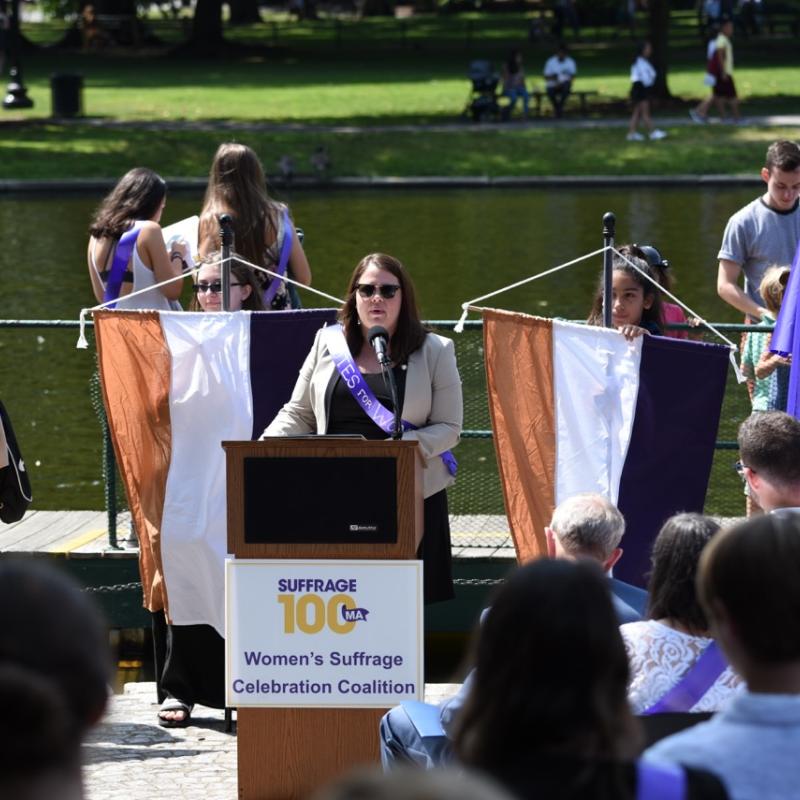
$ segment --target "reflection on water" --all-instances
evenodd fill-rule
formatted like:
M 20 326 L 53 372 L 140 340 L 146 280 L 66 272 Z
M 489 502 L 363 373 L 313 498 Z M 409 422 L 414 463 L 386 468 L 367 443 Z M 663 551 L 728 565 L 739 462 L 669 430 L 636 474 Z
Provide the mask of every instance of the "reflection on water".
M 755 196 L 757 189 L 622 188 L 590 189 L 518 189 L 297 192 L 288 197 L 297 223 L 305 229 L 307 250 L 317 288 L 339 297 L 355 263 L 369 251 L 388 251 L 405 262 L 416 281 L 422 315 L 429 319 L 456 319 L 461 303 L 601 247 L 603 215 L 609 209 L 617 215 L 617 240 L 656 244 L 675 267 L 678 294 L 701 314 L 721 321 L 737 321 L 737 315 L 715 297 L 716 255 L 725 222 L 731 213 Z M 89 404 L 88 385 L 94 366 L 94 351 L 75 351 L 76 331 L 1 329 L 0 341 L 3 375 L 2 398 L 11 412 L 33 478 L 36 508 L 102 508 L 99 427 Z M 72 195 L 54 198 L 38 196 L 5 197 L 0 204 L 0 228 L 5 234 L 0 263 L 4 292 L 0 316 L 9 319 L 77 319 L 80 307 L 94 304 L 86 268 L 86 227 L 100 196 Z M 581 319 L 587 315 L 601 262 L 599 257 L 492 299 L 491 305 L 550 316 Z M 199 195 L 170 194 L 163 221 L 165 225 L 199 211 Z M 323 305 L 310 295 L 304 296 L 306 306 Z

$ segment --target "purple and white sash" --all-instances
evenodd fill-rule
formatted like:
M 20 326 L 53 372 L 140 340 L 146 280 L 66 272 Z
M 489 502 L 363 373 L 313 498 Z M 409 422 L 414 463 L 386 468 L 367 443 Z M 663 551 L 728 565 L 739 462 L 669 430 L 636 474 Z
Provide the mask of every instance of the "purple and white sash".
M 281 229 L 284 235 L 282 240 L 278 263 L 274 271 L 281 277 L 274 277 L 264 293 L 263 299 L 265 307 L 269 309 L 272 301 L 283 283 L 282 277 L 286 274 L 288 264 L 294 235 L 288 210 L 284 208 L 281 215 Z
M 116 301 L 119 297 L 127 265 L 131 258 L 133 248 L 138 238 L 143 221 L 136 221 L 131 228 L 122 234 L 117 245 L 104 289 L 103 302 Z M 108 307 L 113 308 L 117 307 L 115 302 Z
M 394 414 L 379 401 L 358 368 L 351 354 L 341 325 L 331 325 L 324 330 L 325 342 L 339 374 L 359 406 L 375 424 L 390 436 L 394 433 Z M 455 477 L 457 470 L 457 461 L 450 450 L 439 454 L 450 475 Z M 418 427 L 405 420 L 401 420 L 403 430 L 414 430 Z
M 674 712 L 688 712 L 696 704 L 718 679 L 727 667 L 727 663 L 724 656 L 716 643 L 712 641 L 703 652 L 695 663 L 684 675 L 681 680 L 654 704 L 640 713 L 645 715 Z
M 684 800 L 687 794 L 687 778 L 685 770 L 680 765 L 664 764 L 656 764 L 640 760 L 636 762 L 637 780 L 637 787 L 636 796 L 637 800 Z

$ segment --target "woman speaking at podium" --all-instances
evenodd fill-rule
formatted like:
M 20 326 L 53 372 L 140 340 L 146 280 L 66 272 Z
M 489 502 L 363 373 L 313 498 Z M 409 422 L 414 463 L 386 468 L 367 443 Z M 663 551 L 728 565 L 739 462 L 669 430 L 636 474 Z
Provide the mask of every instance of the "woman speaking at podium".
M 390 255 L 375 253 L 362 258 L 351 276 L 345 302 L 338 314 L 339 324 L 321 329 L 302 368 L 291 398 L 263 433 L 262 437 L 305 434 L 361 434 L 367 439 L 385 439 L 391 435 L 395 409 L 388 381 L 383 378 L 381 359 L 394 376 L 404 429 L 402 439 L 418 441 L 418 452 L 423 462 L 424 519 L 423 536 L 417 556 L 424 561 L 424 594 L 426 604 L 453 598 L 449 523 L 446 488 L 454 483 L 456 464 L 450 450 L 459 440 L 463 414 L 461 384 L 452 341 L 427 331 L 420 321 L 412 281 L 401 263 Z M 366 412 L 365 396 L 372 411 Z M 356 493 L 364 487 L 353 487 Z

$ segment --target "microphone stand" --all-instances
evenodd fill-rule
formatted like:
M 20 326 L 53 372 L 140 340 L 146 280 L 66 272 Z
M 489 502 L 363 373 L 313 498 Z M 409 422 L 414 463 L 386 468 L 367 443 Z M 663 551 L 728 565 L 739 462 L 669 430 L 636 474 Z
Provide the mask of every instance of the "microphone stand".
M 394 418 L 392 439 L 398 440 L 402 438 L 403 431 L 401 413 L 396 382 L 389 358 L 386 356 L 379 359 L 384 379 L 389 384 L 390 394 L 394 409 Z
M 234 234 L 232 228 L 233 219 L 228 213 L 219 215 L 222 262 L 221 271 L 222 297 L 222 311 L 230 311 L 230 254 L 233 247 Z

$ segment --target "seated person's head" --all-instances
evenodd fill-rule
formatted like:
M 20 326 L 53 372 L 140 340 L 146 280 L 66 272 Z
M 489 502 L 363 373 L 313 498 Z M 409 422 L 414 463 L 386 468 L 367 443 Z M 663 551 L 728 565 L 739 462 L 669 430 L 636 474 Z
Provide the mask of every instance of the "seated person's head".
M 698 592 L 714 633 L 732 665 L 747 681 L 752 691 L 771 691 L 768 686 L 755 687 L 752 682 L 759 671 L 790 678 L 793 686 L 800 684 L 800 580 L 800 515 L 763 514 L 721 532 L 711 542 L 701 558 L 698 580 Z
M 222 256 L 221 251 L 215 251 L 202 259 L 199 270 L 195 275 L 193 289 L 194 295 L 189 310 L 213 312 L 222 311 L 222 272 L 221 268 Z M 249 310 L 264 310 L 263 289 L 253 269 L 237 260 L 239 256 L 232 252 L 230 268 L 230 311 Z
M 550 753 L 590 758 L 621 759 L 634 755 L 639 735 L 627 702 L 628 662 L 611 599 L 609 582 L 595 563 L 542 558 L 517 569 L 498 590 L 473 643 L 474 670 L 472 687 L 455 723 L 455 748 L 460 761 L 502 779 L 525 769 L 532 757 Z
M 683 513 L 671 517 L 661 529 L 654 543 L 651 557 L 652 569 L 648 586 L 648 617 L 652 619 L 664 619 L 678 623 L 692 635 L 704 635 L 708 629 L 708 623 L 696 593 L 695 582 L 699 562 L 702 551 L 721 526 L 712 519 L 696 513 Z
M 511 800 L 511 796 L 484 776 L 463 770 L 434 769 L 424 770 L 417 768 L 394 769 L 385 773 L 378 768 L 370 769 L 359 769 L 339 779 L 316 794 L 313 800 Z
M 771 411 L 752 414 L 739 428 L 738 440 L 742 470 L 753 498 L 766 511 L 789 506 L 800 506 L 800 421 L 782 411 Z
M 548 544 L 548 553 L 551 557 L 566 558 L 592 558 L 600 563 L 607 572 L 623 553 L 619 545 L 625 530 L 625 521 L 618 509 L 609 501 L 599 494 L 586 493 L 576 495 L 562 502 L 554 511 L 550 525 L 545 531 Z
M 81 741 L 87 730 L 99 720 L 106 706 L 112 669 L 106 628 L 95 606 L 73 581 L 54 568 L 42 563 L 18 560 L 2 560 L 0 564 L 0 691 L 3 711 L 0 729 L 0 796 L 67 798 L 69 794 L 23 794 L 48 781 L 51 776 L 71 775 L 79 781 L 79 755 Z M 3 794 L 8 786 L 15 786 L 15 793 Z

